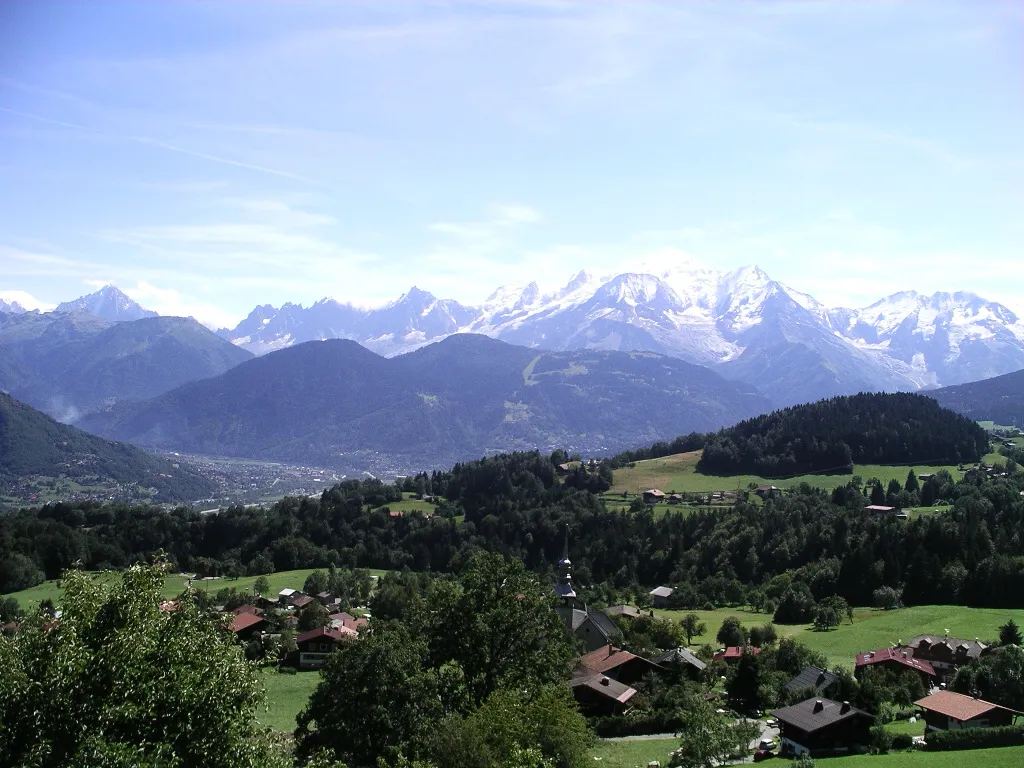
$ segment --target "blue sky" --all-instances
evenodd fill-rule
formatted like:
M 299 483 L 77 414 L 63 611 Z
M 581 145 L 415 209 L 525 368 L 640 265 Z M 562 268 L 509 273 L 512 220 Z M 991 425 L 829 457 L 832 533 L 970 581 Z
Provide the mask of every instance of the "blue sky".
M 45 307 L 111 281 L 159 312 L 191 314 L 212 325 L 232 324 L 259 303 L 312 302 L 326 295 L 370 306 L 394 298 L 413 285 L 468 303 L 482 301 L 497 285 L 535 278 L 554 285 L 583 268 L 605 273 L 641 260 L 693 258 L 722 270 L 756 263 L 774 277 L 831 305 L 864 305 L 896 290 L 972 290 L 1024 312 L 1024 2 L 595 3 L 187 2 L 0 3 L 0 292 Z

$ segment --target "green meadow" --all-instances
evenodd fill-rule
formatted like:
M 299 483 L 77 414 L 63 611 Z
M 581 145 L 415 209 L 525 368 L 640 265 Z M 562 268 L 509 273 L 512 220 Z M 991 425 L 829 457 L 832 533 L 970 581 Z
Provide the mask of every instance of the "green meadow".
M 261 678 L 267 693 L 267 710 L 259 713 L 258 719 L 261 724 L 283 732 L 291 732 L 295 729 L 297 716 L 305 707 L 311 695 L 321 680 L 320 671 L 306 671 L 293 674 L 281 673 L 274 667 L 264 667 L 261 671 Z
M 904 483 L 912 466 L 855 465 L 853 474 L 808 474 L 787 478 L 766 478 L 755 475 L 716 476 L 699 473 L 696 468 L 702 452 L 694 451 L 637 462 L 632 466 L 615 470 L 612 487 L 607 495 L 626 493 L 638 494 L 649 488 L 657 488 L 667 493 L 710 493 L 718 491 L 745 490 L 751 485 L 775 485 L 781 488 L 792 488 L 804 483 L 830 490 L 846 484 L 856 475 L 866 481 L 874 477 L 886 486 L 892 478 Z M 942 469 L 949 470 L 954 479 L 960 479 L 964 473 L 955 466 L 943 465 L 939 466 L 923 465 L 913 467 L 916 474 L 934 473 Z

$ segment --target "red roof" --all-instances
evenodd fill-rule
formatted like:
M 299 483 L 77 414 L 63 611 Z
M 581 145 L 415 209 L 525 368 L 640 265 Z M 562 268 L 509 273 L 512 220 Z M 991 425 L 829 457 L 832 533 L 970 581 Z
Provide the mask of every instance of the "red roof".
M 297 608 L 302 608 L 309 604 L 313 602 L 313 598 L 306 595 L 299 595 L 290 599 L 290 603 Z
M 619 649 L 611 645 L 605 645 L 581 657 L 580 662 L 586 668 L 594 671 L 603 673 L 616 668 L 638 657 L 630 652 Z
M 296 643 L 299 644 L 319 638 L 326 638 L 335 641 L 342 641 L 355 634 L 352 630 L 327 628 L 321 627 L 301 634 L 295 638 Z
M 936 675 L 934 668 L 930 663 L 913 658 L 913 648 L 889 648 L 858 654 L 856 658 L 856 667 L 862 667 L 887 662 L 895 662 L 914 670 L 932 676 Z
M 262 617 L 251 613 L 238 613 L 233 616 L 231 626 L 231 630 L 236 633 L 252 627 L 265 621 Z
M 1004 709 L 1001 706 L 968 696 L 950 691 L 940 691 L 913 703 L 917 706 L 961 721 L 967 721 L 975 719 L 995 709 Z
M 331 621 L 333 625 L 353 631 L 357 631 L 368 624 L 368 620 L 364 617 L 356 618 L 346 612 L 341 612 L 336 614 L 332 614 L 328 617 Z
M 752 646 L 740 647 L 736 646 L 726 648 L 726 649 L 715 654 L 713 658 L 715 661 L 739 659 L 746 650 L 754 655 L 758 655 L 762 649 Z

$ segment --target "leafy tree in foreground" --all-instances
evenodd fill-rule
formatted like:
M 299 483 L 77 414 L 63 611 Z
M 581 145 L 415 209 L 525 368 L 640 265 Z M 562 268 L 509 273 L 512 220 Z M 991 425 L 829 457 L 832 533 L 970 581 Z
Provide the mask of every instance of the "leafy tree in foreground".
M 10 638 L 0 637 L 0 765 L 39 768 L 113 766 L 185 767 L 284 766 L 290 762 L 273 748 L 254 718 L 264 696 L 255 668 L 246 664 L 232 638 L 188 600 L 170 614 L 159 610 L 164 575 L 158 567 L 135 566 L 124 572 L 120 581 L 106 588 L 78 571 L 64 575 L 61 619 L 57 623 L 38 614 L 25 621 L 21 632 Z
M 739 755 L 749 753 L 749 740 L 754 738 L 752 725 L 743 719 L 734 725 L 716 712 L 714 706 L 702 697 L 695 697 L 683 712 L 683 724 L 680 730 L 681 743 L 679 748 L 672 753 L 667 768 L 714 768 L 725 763 L 733 755 Z
M 1019 646 L 1011 645 L 999 648 L 959 669 L 954 679 L 952 687 L 955 691 L 968 695 L 976 695 L 986 700 L 1008 708 L 1020 711 L 1024 708 L 1024 650 Z
M 255 579 L 253 586 L 253 590 L 256 595 L 263 595 L 270 591 L 270 586 L 269 581 L 266 576 L 262 575 Z
M 746 644 L 747 634 L 743 628 L 738 618 L 730 616 L 724 620 L 716 636 L 716 640 L 725 647 L 736 646 L 742 646 Z

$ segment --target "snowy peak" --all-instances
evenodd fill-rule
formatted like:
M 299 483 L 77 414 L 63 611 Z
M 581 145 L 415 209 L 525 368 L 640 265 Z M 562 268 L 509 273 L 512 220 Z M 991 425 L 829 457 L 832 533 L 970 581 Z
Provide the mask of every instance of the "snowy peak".
M 28 311 L 20 303 L 14 300 L 6 300 L 0 297 L 0 313 L 5 314 L 24 314 Z
M 71 312 L 82 311 L 115 322 L 129 321 L 158 316 L 156 312 L 146 310 L 113 285 L 107 285 L 95 292 L 81 297 L 73 301 L 60 304 L 56 309 L 57 312 Z

